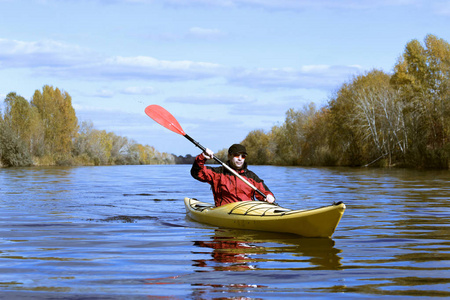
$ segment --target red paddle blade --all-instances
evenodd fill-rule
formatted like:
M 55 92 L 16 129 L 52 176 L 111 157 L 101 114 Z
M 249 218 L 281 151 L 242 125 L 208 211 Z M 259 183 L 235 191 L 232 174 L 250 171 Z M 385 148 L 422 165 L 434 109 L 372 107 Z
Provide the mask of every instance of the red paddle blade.
M 145 108 L 145 112 L 148 116 L 161 125 L 170 130 L 176 133 L 180 134 L 184 136 L 186 134 L 176 119 L 166 110 L 162 107 L 158 105 L 150 105 Z

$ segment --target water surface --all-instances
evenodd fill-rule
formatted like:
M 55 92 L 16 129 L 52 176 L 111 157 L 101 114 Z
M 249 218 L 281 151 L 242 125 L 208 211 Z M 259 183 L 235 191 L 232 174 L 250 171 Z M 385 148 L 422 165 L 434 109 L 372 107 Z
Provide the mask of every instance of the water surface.
M 216 298 L 265 299 L 293 298 L 305 296 L 317 299 L 342 298 L 375 298 L 386 296 L 402 298 L 437 297 L 450 297 L 450 236 L 449 232 L 450 202 L 450 172 L 370 169 L 324 168 L 294 168 L 253 165 L 252 170 L 262 177 L 275 194 L 280 205 L 293 209 L 312 208 L 343 200 L 347 209 L 332 239 L 304 238 L 292 235 L 223 229 L 197 223 L 186 218 L 183 197 L 190 196 L 206 202 L 213 202 L 209 186 L 191 179 L 188 165 L 157 166 L 68 167 L 0 169 L 0 298 L 74 298 L 84 297 L 92 299 L 166 297 L 174 299 L 211 299 Z

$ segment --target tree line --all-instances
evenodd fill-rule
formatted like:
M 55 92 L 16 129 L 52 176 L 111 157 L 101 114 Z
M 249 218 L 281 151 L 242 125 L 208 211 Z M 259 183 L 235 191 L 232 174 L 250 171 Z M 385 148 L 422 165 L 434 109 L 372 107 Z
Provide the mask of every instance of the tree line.
M 450 46 L 448 42 L 433 35 L 426 35 L 423 45 L 417 40 L 410 41 L 396 63 L 392 75 L 376 69 L 355 77 L 341 86 L 329 99 L 325 106 L 318 108 L 312 103 L 299 109 L 289 108 L 283 124 L 274 126 L 269 132 L 258 130 L 251 131 L 242 142 L 247 148 L 249 164 L 301 166 L 361 166 L 429 168 L 450 169 Z M 95 129 L 91 121 L 79 124 L 68 93 L 45 85 L 41 91 L 36 90 L 30 102 L 15 93 L 9 93 L 5 99 L 5 112 L 0 114 L 0 161 L 3 166 L 52 165 L 156 164 L 191 163 L 194 157 L 181 157 L 159 152 L 152 146 L 142 145 L 110 132 Z M 216 153 L 219 158 L 226 160 L 226 148 Z
M 4 100 L 4 113 L 0 112 L 0 164 L 5 167 L 18 166 L 43 165 L 103 165 L 126 164 L 172 164 L 175 160 L 173 155 L 159 152 L 152 146 L 138 144 L 134 141 L 104 130 L 96 130 L 91 121 L 86 121 L 79 124 L 72 103 L 71 96 L 67 93 L 51 86 L 45 85 L 42 90 L 36 90 L 30 102 L 13 92 L 9 93 Z
M 356 76 L 349 82 L 342 85 L 324 107 L 317 108 L 314 104 L 307 105 L 300 109 L 289 109 L 286 113 L 286 119 L 282 125 L 273 127 L 269 132 L 258 130 L 250 132 L 242 143 L 249 149 L 249 163 L 260 164 L 303 166 L 395 166 L 404 167 L 449 169 L 450 147 L 450 46 L 448 42 L 433 35 L 427 35 L 423 44 L 416 40 L 410 41 L 395 65 L 392 75 L 379 70 L 373 70 L 362 75 Z

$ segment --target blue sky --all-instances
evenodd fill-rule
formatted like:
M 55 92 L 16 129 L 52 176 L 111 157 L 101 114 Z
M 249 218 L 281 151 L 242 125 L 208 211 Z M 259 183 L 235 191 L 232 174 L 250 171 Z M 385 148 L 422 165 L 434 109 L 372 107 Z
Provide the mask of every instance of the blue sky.
M 226 148 L 233 143 L 242 141 L 251 130 L 258 129 L 268 130 L 284 122 L 286 111 L 290 108 L 299 109 L 312 101 L 323 106 L 338 88 L 353 77 L 375 68 L 391 73 L 407 42 L 415 38 L 422 42 L 427 34 L 433 34 L 450 42 L 450 1 L 426 0 L 190 0 L 0 0 L 0 100 L 12 91 L 30 100 L 36 89 L 51 85 L 71 94 L 79 121 L 92 120 L 96 129 L 104 129 L 154 147 L 160 151 L 179 155 L 196 154 L 201 151 L 182 137 L 158 125 L 144 114 L 145 106 L 152 104 L 161 105 L 171 112 L 189 135 L 214 151 Z

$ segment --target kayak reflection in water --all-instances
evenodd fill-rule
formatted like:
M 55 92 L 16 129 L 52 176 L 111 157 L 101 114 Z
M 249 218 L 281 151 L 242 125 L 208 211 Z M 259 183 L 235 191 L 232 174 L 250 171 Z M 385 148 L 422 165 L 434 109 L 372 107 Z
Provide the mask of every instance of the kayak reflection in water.
M 198 155 L 195 160 L 191 169 L 191 175 L 196 179 L 210 184 L 214 195 L 215 206 L 219 206 L 230 203 L 242 201 L 258 200 L 272 203 L 276 200 L 273 194 L 262 180 L 253 172 L 248 169 L 245 160 L 247 156 L 247 152 L 245 146 L 238 144 L 233 144 L 228 150 L 228 160 L 226 164 L 234 170 L 241 176 L 254 186 L 266 196 L 265 199 L 258 193 L 243 181 L 223 166 L 217 167 L 213 167 L 205 166 L 206 161 L 213 158 L 214 152 L 209 149 Z
M 215 271 L 239 271 L 265 269 L 273 267 L 272 262 L 278 261 L 273 255 L 276 253 L 284 253 L 284 255 L 289 255 L 289 259 L 283 260 L 283 264 L 278 265 L 279 270 L 305 270 L 309 269 L 324 270 L 338 270 L 342 269 L 341 257 L 340 254 L 343 251 L 335 247 L 335 243 L 332 239 L 326 238 L 300 238 L 294 235 L 265 232 L 251 231 L 246 231 L 227 229 L 216 229 L 213 236 L 208 240 L 198 240 L 193 242 L 195 246 L 207 249 L 212 249 L 212 252 L 198 252 L 194 251 L 195 254 L 209 254 L 213 257 L 207 260 L 206 258 L 193 260 L 193 266 L 204 268 L 211 268 Z M 201 268 L 198 272 L 202 272 Z
M 212 254 L 212 260 L 201 259 L 199 260 L 195 260 L 194 266 L 199 267 L 213 267 L 214 270 L 219 271 L 240 271 L 256 269 L 255 265 L 251 264 L 256 262 L 250 258 L 248 255 L 256 251 L 257 247 L 249 244 L 243 241 L 237 241 L 229 237 L 214 237 L 213 241 L 195 241 L 194 244 L 196 246 L 209 248 L 213 249 Z M 212 264 L 216 265 L 208 265 L 208 261 Z

